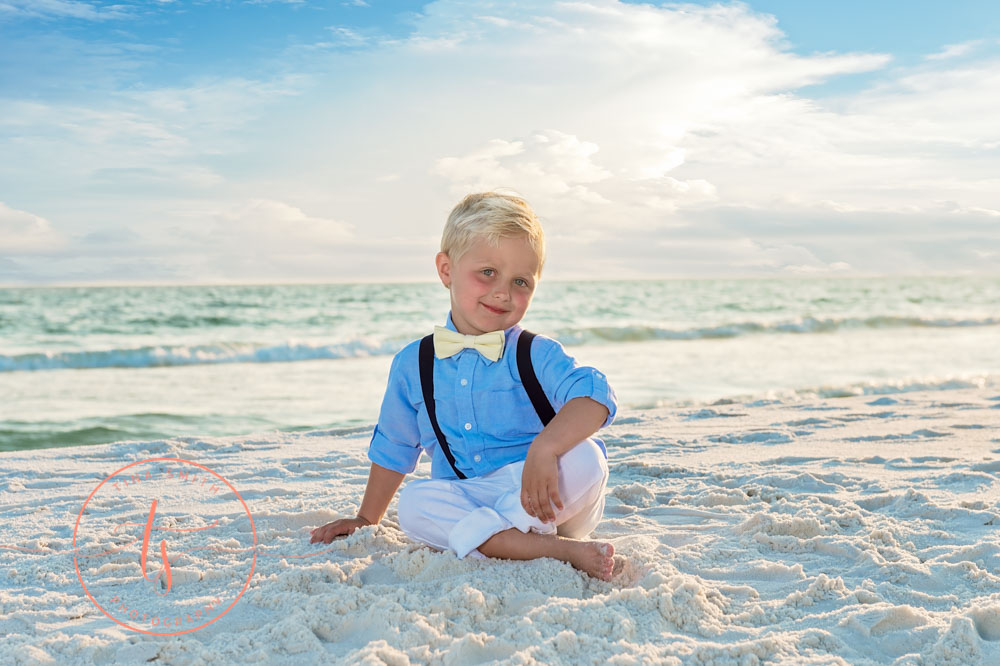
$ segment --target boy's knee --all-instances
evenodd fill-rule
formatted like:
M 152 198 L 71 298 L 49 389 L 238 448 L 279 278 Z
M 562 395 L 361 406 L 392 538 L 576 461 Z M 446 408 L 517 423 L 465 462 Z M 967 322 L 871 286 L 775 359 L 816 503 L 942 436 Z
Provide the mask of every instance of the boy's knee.
M 397 505 L 397 516 L 400 527 L 404 532 L 411 535 L 422 530 L 427 525 L 429 517 L 440 513 L 440 507 L 442 503 L 452 506 L 454 497 L 450 482 L 437 479 L 421 479 L 408 482 L 399 493 Z
M 420 518 L 419 508 L 423 503 L 421 498 L 427 494 L 426 481 L 417 480 L 407 483 L 400 492 L 397 504 L 397 515 L 400 528 L 405 532 L 411 532 Z
M 573 484 L 578 486 L 587 487 L 606 482 L 609 473 L 606 459 L 601 449 L 596 442 L 589 438 L 582 441 L 559 458 L 560 473 L 573 479 Z

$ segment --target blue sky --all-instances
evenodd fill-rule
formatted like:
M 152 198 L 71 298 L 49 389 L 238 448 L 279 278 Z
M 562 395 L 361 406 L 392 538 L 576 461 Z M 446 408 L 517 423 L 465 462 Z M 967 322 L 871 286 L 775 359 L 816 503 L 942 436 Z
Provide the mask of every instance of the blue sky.
M 828 2 L 813 2 L 798 0 L 756 0 L 748 3 L 756 11 L 773 15 L 794 51 L 802 53 L 829 51 L 889 51 L 898 60 L 908 60 L 938 51 L 945 45 L 981 39 L 994 39 L 1000 26 L 1000 6 L 990 0 L 962 0 L 946 3 L 935 0 L 839 0 Z M 704 2 L 696 4 L 709 5 L 716 3 Z
M 469 189 L 512 187 L 533 201 L 550 235 L 549 277 L 574 278 L 1000 273 L 1000 81 L 1000 4 L 981 0 L 949 3 L 765 0 L 744 3 L 498 2 L 316 2 L 0 0 L 0 284 L 374 280 L 429 280 L 441 226 L 451 206 Z

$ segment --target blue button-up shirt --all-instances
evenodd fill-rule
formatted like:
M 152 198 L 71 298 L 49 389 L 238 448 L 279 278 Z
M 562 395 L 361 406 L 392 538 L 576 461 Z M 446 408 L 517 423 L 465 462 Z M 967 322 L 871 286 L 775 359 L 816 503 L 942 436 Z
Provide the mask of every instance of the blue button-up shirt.
M 494 363 L 472 348 L 445 359 L 434 358 L 434 391 L 437 419 L 458 467 L 468 477 L 481 476 L 510 463 L 524 460 L 531 443 L 543 427 L 520 380 L 516 360 L 516 346 L 522 327 L 516 326 L 506 330 L 503 356 Z M 405 474 L 414 471 L 422 449 L 432 458 L 432 478 L 457 478 L 439 445 L 424 405 L 419 373 L 418 354 L 420 339 L 405 346 L 393 359 L 379 418 L 369 448 L 369 460 L 383 467 Z M 611 423 L 617 411 L 617 399 L 604 374 L 594 368 L 578 365 L 556 341 L 538 334 L 531 347 L 531 359 L 540 384 L 556 412 L 572 398 L 588 397 L 606 406 L 610 413 L 602 427 Z M 449 312 L 446 327 L 456 331 Z M 602 440 L 594 438 L 606 454 Z

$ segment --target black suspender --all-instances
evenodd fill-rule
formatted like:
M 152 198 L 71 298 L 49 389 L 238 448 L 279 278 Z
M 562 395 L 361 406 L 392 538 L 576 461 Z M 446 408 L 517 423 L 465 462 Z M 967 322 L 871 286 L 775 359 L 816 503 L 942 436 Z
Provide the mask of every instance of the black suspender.
M 554 418 L 555 413 L 538 380 L 531 361 L 530 351 L 531 343 L 537 334 L 522 329 L 517 345 L 517 365 L 520 378 L 532 404 L 544 427 Z
M 419 360 L 420 378 L 424 403 L 432 426 L 441 448 L 454 471 L 460 479 L 468 478 L 457 468 L 454 457 L 440 428 L 436 416 L 436 409 L 433 392 L 433 364 L 434 358 L 433 333 L 421 339 L 419 351 Z
M 456 467 L 455 459 L 441 430 L 436 415 L 436 408 L 433 393 L 433 369 L 434 361 L 433 334 L 422 338 L 419 348 L 419 371 L 423 398 L 431 424 L 443 453 L 460 480 L 468 478 Z M 536 334 L 522 329 L 517 343 L 516 358 L 518 370 L 522 383 L 543 426 L 548 425 L 555 413 L 538 380 L 531 361 L 530 350 L 531 344 Z

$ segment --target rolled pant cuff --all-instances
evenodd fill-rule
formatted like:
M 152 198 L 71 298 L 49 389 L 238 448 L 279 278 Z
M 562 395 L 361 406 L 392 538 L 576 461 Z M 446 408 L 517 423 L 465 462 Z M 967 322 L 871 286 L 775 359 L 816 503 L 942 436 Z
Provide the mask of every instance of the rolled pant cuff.
M 504 495 L 495 504 L 495 510 L 521 532 L 526 533 L 530 531 L 541 534 L 555 534 L 557 529 L 555 523 L 545 523 L 538 518 L 530 515 L 524 510 L 520 500 L 520 492 L 512 492 Z

